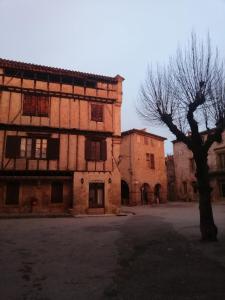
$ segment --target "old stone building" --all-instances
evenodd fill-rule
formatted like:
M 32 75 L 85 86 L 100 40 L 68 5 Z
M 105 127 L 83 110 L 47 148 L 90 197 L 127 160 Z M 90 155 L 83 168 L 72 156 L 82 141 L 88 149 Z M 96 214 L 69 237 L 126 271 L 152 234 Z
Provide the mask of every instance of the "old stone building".
M 173 141 L 174 155 L 174 159 L 176 182 L 176 192 L 178 200 L 187 201 L 198 201 L 198 195 L 196 179 L 195 174 L 195 165 L 192 153 L 182 142 Z M 212 199 L 213 201 L 225 199 L 225 130 L 222 136 L 223 141 L 220 143 L 214 143 L 211 147 L 208 154 L 208 161 L 210 176 L 211 187 L 213 188 L 212 195 Z M 204 131 L 203 133 L 203 139 L 204 137 Z
M 149 133 L 144 130 L 134 129 L 122 132 L 121 151 L 119 166 L 122 180 L 121 182 L 122 204 L 128 205 L 149 204 L 156 202 L 165 202 L 167 198 L 167 185 L 165 164 L 164 151 L 164 142 L 165 138 L 154 134 Z
M 8 213 L 13 212 L 64 212 L 69 210 L 75 213 L 116 213 L 120 205 L 120 193 L 121 179 L 117 164 L 119 159 L 120 149 L 121 122 L 120 117 L 122 98 L 122 77 L 118 75 L 114 77 L 90 74 L 0 59 L 0 212 Z
M 176 191 L 175 186 L 176 188 L 175 173 L 174 159 L 173 155 L 167 155 L 165 159 L 166 166 L 167 180 L 167 197 L 168 201 L 176 201 Z

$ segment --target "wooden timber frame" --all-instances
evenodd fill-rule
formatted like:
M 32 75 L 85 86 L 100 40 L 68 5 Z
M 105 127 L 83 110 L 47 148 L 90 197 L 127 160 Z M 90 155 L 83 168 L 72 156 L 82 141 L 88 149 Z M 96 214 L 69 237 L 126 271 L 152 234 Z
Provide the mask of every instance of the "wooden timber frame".
M 97 182 L 104 183 L 105 189 L 105 196 L 111 199 L 108 193 L 114 194 L 118 187 L 119 195 L 115 197 L 119 202 L 120 192 L 120 179 L 118 186 L 113 185 L 116 180 L 112 179 L 115 173 L 119 176 L 117 162 L 119 154 L 120 140 L 120 113 L 122 94 L 121 89 L 123 78 L 118 75 L 114 77 L 84 73 L 5 60 L 0 58 L 0 108 L 4 109 L 4 114 L 0 112 L 0 198 L 1 196 L 1 184 L 14 181 L 34 183 L 35 186 L 46 181 L 50 183 L 56 181 L 69 182 L 73 189 L 72 194 L 80 193 L 74 185 L 80 185 L 81 179 L 85 178 L 83 187 L 86 191 L 84 196 L 88 198 L 88 182 Z M 59 139 L 59 159 L 31 157 L 26 155 L 6 159 L 6 144 L 9 136 L 18 138 L 20 142 L 29 139 L 36 144 L 36 139 L 45 139 L 48 143 L 48 139 Z M 24 95 L 35 95 L 48 97 L 48 113 L 44 115 L 27 114 L 23 111 Z M 99 139 L 104 141 L 107 153 L 102 160 L 85 160 L 85 149 L 87 139 Z M 91 110 L 95 103 L 104 107 L 103 120 L 91 120 Z M 105 204 L 109 207 L 113 203 L 106 202 L 113 200 L 106 200 Z M 85 205 L 82 201 L 79 206 Z

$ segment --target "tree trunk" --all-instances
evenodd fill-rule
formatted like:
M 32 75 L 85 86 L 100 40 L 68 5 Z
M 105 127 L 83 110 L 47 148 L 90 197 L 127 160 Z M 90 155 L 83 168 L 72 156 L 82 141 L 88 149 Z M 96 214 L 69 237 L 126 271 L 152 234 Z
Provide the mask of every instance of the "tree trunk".
M 211 193 L 212 189 L 210 186 L 209 174 L 209 170 L 207 160 L 207 153 L 204 153 L 204 151 L 202 151 L 196 155 L 193 156 L 195 156 L 196 166 L 196 175 L 198 184 L 199 194 L 199 200 L 200 222 L 200 229 L 203 241 L 217 241 L 217 228 L 214 222 L 214 221 L 211 202 Z

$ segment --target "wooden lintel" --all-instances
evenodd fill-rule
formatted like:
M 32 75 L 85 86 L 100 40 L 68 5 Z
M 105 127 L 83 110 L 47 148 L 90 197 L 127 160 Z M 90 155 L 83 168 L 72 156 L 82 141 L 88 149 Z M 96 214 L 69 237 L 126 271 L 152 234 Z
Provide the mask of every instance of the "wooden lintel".
M 77 99 L 87 101 L 99 102 L 103 103 L 107 103 L 111 104 L 115 102 L 117 100 L 114 98 L 104 98 L 92 96 L 83 95 L 79 94 L 70 93 L 60 92 L 45 90 L 28 88 L 18 87 L 12 86 L 0 85 L 0 91 L 6 91 L 18 93 L 33 93 L 38 94 L 55 97 L 63 98 L 67 98 L 75 100 Z
M 93 136 L 91 135 L 105 137 L 112 136 L 113 134 L 112 132 L 106 131 L 97 131 L 85 130 L 74 128 L 68 128 L 44 126 L 29 125 L 9 124 L 4 123 L 0 123 L 0 130 L 20 131 L 29 132 L 37 132 L 56 133 L 67 134 L 78 135 Z

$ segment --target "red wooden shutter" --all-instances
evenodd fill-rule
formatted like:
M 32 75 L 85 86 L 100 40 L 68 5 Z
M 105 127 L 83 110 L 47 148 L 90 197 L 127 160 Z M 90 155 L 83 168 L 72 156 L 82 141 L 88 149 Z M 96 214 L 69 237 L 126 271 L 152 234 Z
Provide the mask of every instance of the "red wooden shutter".
M 105 161 L 106 159 L 107 161 L 107 145 L 106 140 L 101 140 L 101 160 Z
M 48 97 L 44 96 L 39 96 L 38 99 L 37 114 L 40 116 L 48 116 L 49 106 L 49 101 Z
M 36 113 L 36 99 L 35 95 L 25 94 L 24 93 L 23 104 L 23 114 L 26 115 L 35 115 Z
M 92 104 L 91 107 L 91 120 L 99 122 L 102 122 L 103 120 L 103 105 L 96 104 Z
M 52 160 L 58 160 L 59 158 L 60 141 L 58 138 L 50 138 L 48 139 L 47 150 L 47 159 Z
M 8 158 L 16 158 L 20 156 L 20 137 L 16 136 L 7 136 L 6 144 L 5 157 Z
M 85 141 L 85 160 L 91 160 L 92 155 L 91 150 L 91 140 L 87 139 Z

